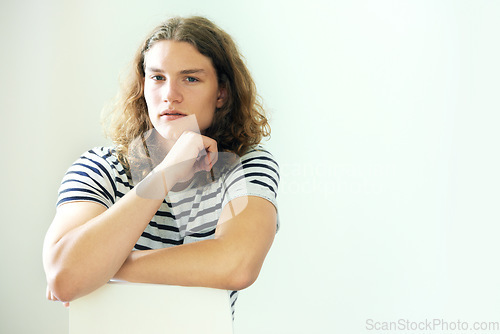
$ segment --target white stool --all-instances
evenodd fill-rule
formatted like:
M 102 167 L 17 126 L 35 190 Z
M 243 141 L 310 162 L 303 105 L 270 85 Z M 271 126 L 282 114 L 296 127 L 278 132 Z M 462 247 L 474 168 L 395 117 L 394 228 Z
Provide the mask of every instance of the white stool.
M 69 334 L 129 334 L 154 334 L 173 333 L 178 334 L 199 333 L 208 334 L 212 333 L 223 334 L 233 334 L 233 325 L 230 304 L 229 291 L 216 289 L 192 287 L 169 286 L 165 285 L 111 282 L 97 290 L 70 303 Z

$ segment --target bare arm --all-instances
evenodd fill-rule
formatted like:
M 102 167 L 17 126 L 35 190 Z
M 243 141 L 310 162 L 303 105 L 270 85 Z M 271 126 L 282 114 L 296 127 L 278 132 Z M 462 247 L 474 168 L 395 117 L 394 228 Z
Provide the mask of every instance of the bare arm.
M 129 254 L 141 234 L 161 204 L 161 200 L 149 200 L 141 198 L 132 190 L 108 210 L 104 207 L 98 204 L 90 202 L 76 202 L 64 204 L 59 207 L 53 222 L 45 238 L 43 255 L 49 290 L 61 301 L 70 301 L 80 296 L 87 294 L 107 282 L 121 266 Z
M 273 204 L 263 198 L 250 196 L 233 199 L 223 210 L 216 230 L 215 239 L 163 249 L 132 252 L 121 268 L 116 274 L 114 278 L 135 282 L 208 287 L 235 290 L 240 290 L 249 286 L 255 281 L 274 238 L 276 230 L 276 210 Z
M 157 170 L 145 179 L 107 210 L 104 206 L 90 202 L 74 202 L 61 205 L 58 210 L 44 241 L 43 260 L 48 283 L 48 296 L 61 301 L 67 302 L 92 291 L 104 284 L 117 272 L 130 253 L 138 239 L 160 206 L 166 194 L 176 183 L 195 172 L 192 168 L 196 158 L 201 150 L 206 149 L 211 153 L 216 153 L 216 143 L 211 139 L 190 132 L 182 135 Z M 142 196 L 138 196 L 137 191 L 142 191 Z M 154 197 L 144 196 L 154 193 Z M 199 168 L 208 168 L 208 165 L 204 165 Z M 160 197 L 157 189 L 161 189 Z

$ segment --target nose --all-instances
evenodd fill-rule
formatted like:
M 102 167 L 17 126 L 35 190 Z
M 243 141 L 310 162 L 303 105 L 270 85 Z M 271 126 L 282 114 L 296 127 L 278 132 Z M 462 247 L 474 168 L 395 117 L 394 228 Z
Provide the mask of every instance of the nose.
M 181 90 L 179 86 L 175 81 L 176 80 L 166 80 L 163 86 L 162 97 L 165 102 L 182 102 L 182 95 Z

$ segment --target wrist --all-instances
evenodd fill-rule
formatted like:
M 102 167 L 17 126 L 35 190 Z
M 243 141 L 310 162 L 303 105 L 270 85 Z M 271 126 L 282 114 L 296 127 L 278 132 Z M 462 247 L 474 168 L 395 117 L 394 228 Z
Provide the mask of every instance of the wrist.
M 136 194 L 140 197 L 148 199 L 159 199 L 163 200 L 169 191 L 176 183 L 176 182 L 169 173 L 166 173 L 166 170 L 160 166 L 158 166 L 150 172 L 135 188 Z

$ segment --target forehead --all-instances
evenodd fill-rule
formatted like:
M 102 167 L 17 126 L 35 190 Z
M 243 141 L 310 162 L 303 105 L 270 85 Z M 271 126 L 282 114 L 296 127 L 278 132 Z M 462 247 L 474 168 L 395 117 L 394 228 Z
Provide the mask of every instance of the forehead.
M 186 42 L 173 41 L 169 40 L 162 40 L 155 43 L 146 53 L 144 57 L 145 67 L 150 67 L 159 68 L 163 70 L 183 70 L 195 68 L 202 69 L 215 73 L 214 67 L 210 58 L 203 55 L 192 45 Z

